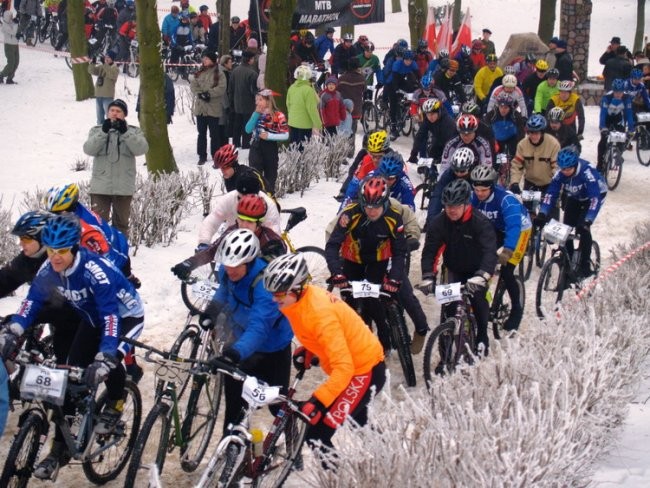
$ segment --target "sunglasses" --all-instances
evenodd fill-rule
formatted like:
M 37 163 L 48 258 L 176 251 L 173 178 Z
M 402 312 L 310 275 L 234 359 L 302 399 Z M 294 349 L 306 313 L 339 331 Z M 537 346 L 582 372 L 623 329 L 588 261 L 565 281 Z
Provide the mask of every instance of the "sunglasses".
M 20 242 L 27 243 L 34 241 L 36 240 L 33 237 L 25 235 L 26 236 L 20 236 L 19 239 Z
M 276 292 L 272 293 L 272 297 L 275 299 L 282 300 L 286 298 L 289 294 L 294 293 L 296 292 L 292 291 L 285 291 L 283 292 Z
M 64 248 L 54 249 L 50 247 L 46 247 L 46 252 L 48 256 L 58 255 L 61 256 L 66 255 L 66 254 L 71 252 L 72 248 L 70 247 Z

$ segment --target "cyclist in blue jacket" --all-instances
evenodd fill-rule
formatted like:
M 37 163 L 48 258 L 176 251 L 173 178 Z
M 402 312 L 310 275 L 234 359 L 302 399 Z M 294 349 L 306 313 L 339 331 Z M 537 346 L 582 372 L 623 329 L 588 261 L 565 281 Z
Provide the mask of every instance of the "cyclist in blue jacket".
M 237 229 L 226 235 L 222 240 L 215 254 L 215 261 L 221 264 L 218 280 L 220 284 L 206 312 L 200 317 L 200 322 L 203 327 L 211 327 L 219 313 L 225 313 L 234 339 L 224 350 L 220 359 L 236 364 L 245 372 L 274 386 L 288 387 L 291 364 L 291 342 L 293 334 L 289 323 L 274 304 L 272 294 L 264 288 L 262 277 L 267 261 L 261 257 L 259 240 L 252 231 L 245 229 Z M 224 425 L 224 432 L 230 423 L 236 424 L 240 419 L 241 411 L 245 404 L 241 397 L 242 383 L 227 376 L 223 379 L 226 403 Z
M 575 150 L 571 148 L 564 148 L 558 154 L 558 165 L 560 169 L 553 178 L 545 194 L 535 221 L 536 225 L 543 226 L 546 222 L 551 209 L 554 207 L 561 190 L 566 196 L 566 202 L 564 210 L 564 223 L 575 228 L 580 238 L 579 249 L 581 259 L 579 273 L 583 279 L 590 276 L 594 273 L 590 266 L 590 258 L 592 243 L 591 226 L 595 220 L 604 202 L 608 188 L 603 178 L 586 160 L 579 158 Z M 570 239 L 567 244 L 570 253 L 573 249 L 573 243 Z
M 133 286 L 112 263 L 80 246 L 81 227 L 77 216 L 68 214 L 57 216 L 49 220 L 43 229 L 41 239 L 49 259 L 40 269 L 19 309 L 0 336 L 0 354 L 4 357 L 11 357 L 17 349 L 20 337 L 36 320 L 39 312 L 53 294 L 61 296 L 74 307 L 81 318 L 81 322 L 69 348 L 67 363 L 71 365 L 85 367 L 85 382 L 93 388 L 105 381 L 108 400 L 95 427 L 97 434 L 109 434 L 116 426 L 123 410 L 126 373 L 121 361 L 130 347 L 119 339 L 123 335 L 133 338 L 139 337 L 144 325 L 144 311 L 142 301 Z M 61 432 L 57 429 L 50 453 L 37 467 L 33 475 L 40 479 L 51 479 L 61 466 L 69 460 Z
M 494 169 L 488 166 L 479 166 L 473 169 L 470 176 L 474 191 L 471 200 L 472 207 L 484 214 L 494 226 L 497 238 L 497 248 L 502 248 L 498 255 L 501 271 L 512 306 L 510 314 L 504 325 L 504 330 L 518 330 L 523 314 L 523 307 L 519 287 L 514 275 L 515 268 L 523 258 L 531 232 L 532 224 L 527 210 L 513 194 L 496 184 L 498 175 Z
M 629 94 L 625 93 L 625 80 L 617 78 L 612 81 L 612 90 L 603 95 L 600 105 L 599 128 L 601 135 L 597 148 L 597 152 L 598 162 L 597 166 L 602 175 L 605 165 L 604 157 L 607 145 L 608 134 L 612 130 L 627 132 L 631 140 L 634 132 L 635 124 L 632 106 L 632 98 Z

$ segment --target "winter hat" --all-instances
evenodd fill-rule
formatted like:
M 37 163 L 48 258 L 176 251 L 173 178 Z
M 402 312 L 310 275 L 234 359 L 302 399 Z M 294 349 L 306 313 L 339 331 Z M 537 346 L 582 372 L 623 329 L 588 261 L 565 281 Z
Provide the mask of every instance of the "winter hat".
M 252 38 L 248 40 L 247 45 L 249 48 L 253 48 L 257 49 L 258 47 L 258 43 L 256 39 Z
M 114 106 L 118 108 L 123 111 L 124 115 L 127 116 L 128 114 L 128 108 L 126 102 L 120 99 L 115 99 L 115 100 L 110 103 L 109 102 L 108 109 L 109 109 Z
M 216 64 L 217 60 L 217 54 L 215 51 L 209 50 L 207 50 L 202 53 L 202 57 L 206 57 L 210 59 L 212 62 Z
M 492 32 L 489 28 L 485 28 L 482 31 L 483 33 L 487 33 L 491 35 L 492 33 Z
M 338 80 L 336 77 L 332 76 L 331 76 L 327 78 L 325 82 L 325 85 L 332 83 L 336 85 L 338 85 Z
M 621 38 L 616 36 L 615 36 L 611 38 L 610 44 L 621 44 Z
M 239 177 L 236 185 L 236 189 L 239 193 L 243 195 L 248 194 L 258 194 L 261 190 L 261 184 L 259 180 L 256 176 L 249 174 L 245 174 Z
M 557 48 L 559 48 L 566 49 L 567 45 L 567 43 L 565 40 L 559 39 L 556 43 Z
M 549 44 L 556 44 L 561 40 L 557 37 L 553 37 L 549 40 Z

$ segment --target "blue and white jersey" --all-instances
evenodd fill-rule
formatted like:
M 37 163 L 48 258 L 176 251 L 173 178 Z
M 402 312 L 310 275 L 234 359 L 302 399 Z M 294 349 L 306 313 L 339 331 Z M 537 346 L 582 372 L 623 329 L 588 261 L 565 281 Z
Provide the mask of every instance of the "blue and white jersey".
M 590 201 L 588 210 L 585 216 L 585 220 L 594 222 L 606 195 L 607 191 L 607 185 L 600 173 L 585 160 L 579 159 L 578 165 L 574 174 L 569 177 L 565 176 L 560 170 L 555 174 L 547 190 L 540 207 L 540 212 L 547 216 L 554 205 L 562 189 L 568 198 L 583 201 Z
M 648 91 L 643 82 L 640 82 L 634 85 L 629 78 L 625 83 L 624 92 L 630 96 L 633 102 L 634 102 L 636 98 L 639 103 L 642 99 L 645 110 L 650 111 L 650 97 Z
M 600 106 L 599 129 L 608 129 L 610 125 L 615 124 L 625 125 L 628 131 L 633 131 L 635 126 L 632 108 L 632 100 L 630 96 L 626 94 L 620 99 L 614 97 L 611 90 L 602 97 Z
M 132 285 L 116 267 L 109 260 L 80 247 L 70 268 L 61 273 L 55 272 L 49 261 L 45 261 L 33 281 L 26 297 L 23 301 L 18 312 L 13 315 L 13 320 L 25 329 L 31 326 L 35 321 L 39 311 L 53 294 L 58 294 L 73 306 L 83 320 L 93 327 L 101 329 L 102 333 L 99 351 L 115 355 L 121 334 L 121 319 L 128 317 L 144 317 L 144 310 L 141 298 Z
M 128 252 L 129 248 L 128 240 L 121 231 L 114 227 L 80 203 L 75 206 L 74 213 L 82 221 L 100 231 L 104 236 L 110 248 L 103 256 L 113 263 L 118 269 L 122 270 L 129 260 Z M 90 250 L 97 252 L 95 249 Z
M 515 250 L 522 231 L 529 229 L 532 225 L 528 212 L 522 203 L 510 192 L 506 190 L 501 186 L 495 185 L 491 194 L 486 200 L 480 202 L 475 193 L 472 193 L 471 202 L 472 207 L 478 210 L 491 221 L 496 231 L 504 235 L 504 240 L 503 247 L 511 250 Z

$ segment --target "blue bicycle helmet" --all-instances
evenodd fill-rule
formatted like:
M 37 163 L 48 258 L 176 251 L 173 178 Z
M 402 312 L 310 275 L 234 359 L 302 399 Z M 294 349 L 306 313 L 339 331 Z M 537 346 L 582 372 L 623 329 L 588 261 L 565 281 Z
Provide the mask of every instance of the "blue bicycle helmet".
M 612 91 L 619 92 L 625 91 L 624 90 L 625 86 L 625 82 L 623 79 L 617 78 L 612 81 L 611 87 Z
M 637 68 L 635 68 L 631 70 L 630 77 L 632 79 L 641 79 L 643 78 L 643 74 L 641 69 Z
M 397 44 L 397 47 L 404 49 L 408 49 L 408 42 L 404 39 L 399 39 L 396 44 Z
M 545 130 L 547 126 L 547 122 L 544 116 L 540 114 L 532 114 L 526 123 L 526 128 L 528 132 L 541 132 Z
M 11 232 L 12 234 L 20 237 L 23 236 L 28 236 L 40 242 L 42 230 L 47 223 L 54 215 L 45 211 L 29 211 L 19 218 Z
M 379 166 L 378 171 L 381 175 L 386 177 L 399 176 L 403 173 L 404 165 L 404 161 L 402 157 L 399 153 L 392 151 L 383 156 L 380 162 Z
M 70 248 L 79 245 L 81 234 L 81 226 L 78 218 L 72 214 L 57 215 L 50 219 L 42 230 L 41 241 L 44 246 L 56 249 Z
M 415 58 L 415 54 L 412 50 L 408 49 L 404 51 L 403 58 L 405 60 L 412 60 Z
M 562 149 L 558 154 L 557 159 L 557 163 L 560 169 L 564 169 L 571 168 L 577 166 L 578 162 L 578 156 L 573 150 L 567 149 Z
M 420 82 L 421 85 L 424 90 L 429 89 L 433 80 L 432 77 L 432 72 L 428 71 L 430 72 L 425 73 Z

